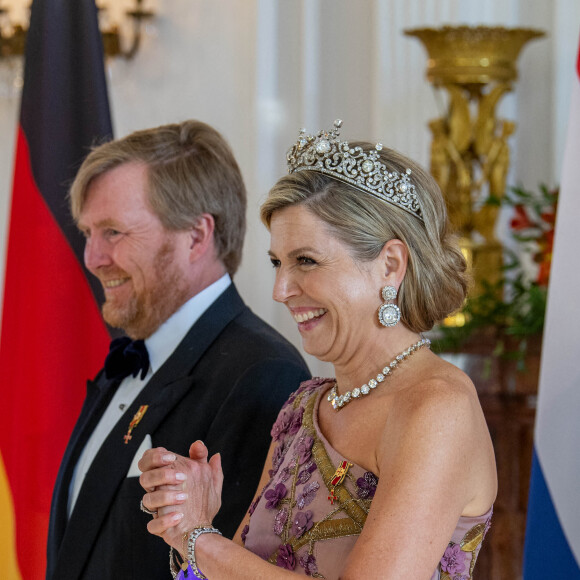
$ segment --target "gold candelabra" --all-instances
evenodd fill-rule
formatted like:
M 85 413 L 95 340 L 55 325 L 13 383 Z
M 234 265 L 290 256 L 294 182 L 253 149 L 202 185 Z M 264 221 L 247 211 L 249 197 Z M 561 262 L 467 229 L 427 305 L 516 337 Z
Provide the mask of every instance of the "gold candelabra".
M 135 7 L 131 10 L 127 11 L 126 15 L 131 19 L 133 31 L 132 38 L 128 49 L 123 49 L 123 44 L 121 40 L 121 34 L 117 24 L 105 30 L 101 30 L 103 41 L 104 52 L 106 56 L 115 57 L 120 56 L 127 59 L 133 58 L 139 49 L 141 43 L 143 27 L 143 22 L 153 17 L 154 13 L 143 8 L 143 0 L 135 0 Z M 98 10 L 105 10 L 103 7 Z
M 4 58 L 24 54 L 27 30 L 21 25 L 11 23 L 8 8 L 0 7 L 0 58 Z
M 432 136 L 430 170 L 440 186 L 446 199 L 451 222 L 460 235 L 463 250 L 475 276 L 475 293 L 481 290 L 483 282 L 496 283 L 500 278 L 502 262 L 502 248 L 495 236 L 495 227 L 501 199 L 505 192 L 510 156 L 508 139 L 515 131 L 514 121 L 497 118 L 496 112 L 499 101 L 505 93 L 511 91 L 517 77 L 516 62 L 522 48 L 528 41 L 543 36 L 543 32 L 533 29 L 493 27 L 446 26 L 438 29 L 425 28 L 406 30 L 405 34 L 420 39 L 428 53 L 427 78 L 431 85 L 448 93 L 447 109 L 442 117 L 429 121 Z
M 101 31 L 105 57 L 122 57 L 128 59 L 133 58 L 139 49 L 142 37 L 144 21 L 154 16 L 153 12 L 143 8 L 143 0 L 135 0 L 134 8 L 126 12 L 132 23 L 133 34 L 131 40 L 125 41 L 117 24 L 105 28 L 101 27 Z M 0 58 L 23 56 L 26 44 L 27 26 L 20 24 L 13 24 L 10 20 L 10 9 L 0 6 Z M 99 6 L 98 10 L 102 13 L 106 11 L 105 7 Z M 129 44 L 127 48 L 123 48 L 125 44 Z

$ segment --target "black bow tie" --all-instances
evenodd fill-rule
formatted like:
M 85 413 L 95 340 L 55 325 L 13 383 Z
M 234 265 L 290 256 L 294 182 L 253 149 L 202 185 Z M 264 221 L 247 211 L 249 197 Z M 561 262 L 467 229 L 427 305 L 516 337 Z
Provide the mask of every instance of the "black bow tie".
M 111 343 L 109 353 L 106 358 L 104 367 L 107 379 L 114 379 L 121 380 L 130 375 L 136 377 L 141 370 L 141 381 L 145 378 L 150 365 L 149 356 L 144 341 L 140 340 L 133 341 L 128 337 L 124 336 L 119 338 L 114 339 Z

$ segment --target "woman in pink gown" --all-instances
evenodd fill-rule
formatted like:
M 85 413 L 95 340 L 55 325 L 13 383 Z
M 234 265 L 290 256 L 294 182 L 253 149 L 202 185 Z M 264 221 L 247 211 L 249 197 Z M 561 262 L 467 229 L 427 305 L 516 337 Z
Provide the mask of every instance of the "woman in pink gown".
M 224 538 L 210 524 L 219 508 L 222 476 L 219 455 L 211 457 L 202 442 L 193 442 L 187 459 L 160 448 L 147 451 L 141 461 L 144 508 L 154 515 L 147 528 L 172 546 L 172 572 L 182 578 L 283 580 L 297 574 L 326 579 L 471 579 L 481 544 L 490 525 L 497 484 L 494 451 L 473 383 L 462 371 L 433 354 L 423 333 L 463 304 L 467 285 L 466 263 L 449 228 L 443 196 L 432 178 L 414 162 L 381 145 L 341 141 L 338 120 L 333 129 L 313 136 L 302 133 L 287 155 L 289 173 L 273 187 L 260 213 L 271 234 L 270 259 L 276 271 L 273 299 L 284 304 L 298 325 L 305 351 L 334 365 L 334 379 L 313 379 L 300 385 L 282 409 L 272 431 L 272 444 L 257 494 L 233 541 Z

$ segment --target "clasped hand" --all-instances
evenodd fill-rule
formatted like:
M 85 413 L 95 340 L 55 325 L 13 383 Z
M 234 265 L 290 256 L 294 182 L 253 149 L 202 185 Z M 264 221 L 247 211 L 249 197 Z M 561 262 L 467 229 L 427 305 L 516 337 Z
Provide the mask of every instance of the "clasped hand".
M 177 550 L 182 551 L 182 538 L 184 533 L 198 526 L 210 524 L 220 508 L 223 477 L 220 454 L 215 454 L 208 460 L 208 448 L 199 440 L 190 445 L 189 458 L 180 456 L 161 447 L 147 450 L 137 465 L 141 471 L 140 483 L 147 493 L 143 497 L 143 505 L 151 511 L 157 511 L 157 515 L 146 525 L 150 533 L 160 536 Z

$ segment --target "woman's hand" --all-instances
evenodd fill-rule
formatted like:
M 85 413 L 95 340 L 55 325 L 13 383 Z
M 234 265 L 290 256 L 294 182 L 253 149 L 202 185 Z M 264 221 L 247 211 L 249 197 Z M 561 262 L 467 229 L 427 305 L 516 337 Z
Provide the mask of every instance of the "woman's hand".
M 182 551 L 182 537 L 184 533 L 198 526 L 211 523 L 221 504 L 221 494 L 223 479 L 220 454 L 216 454 L 208 461 L 208 450 L 200 440 L 191 445 L 188 459 L 170 452 L 163 448 L 157 448 L 146 451 L 137 465 L 142 472 L 140 483 L 147 493 L 143 497 L 143 505 L 151 511 L 157 511 L 157 516 L 147 524 L 148 532 L 163 537 L 167 543 Z

